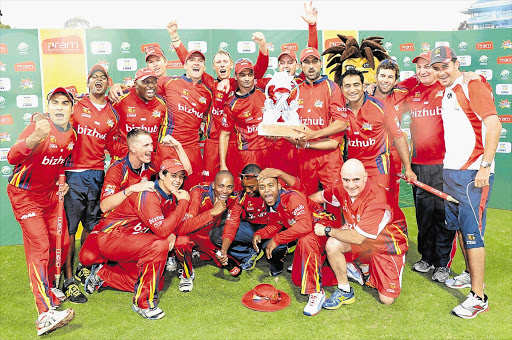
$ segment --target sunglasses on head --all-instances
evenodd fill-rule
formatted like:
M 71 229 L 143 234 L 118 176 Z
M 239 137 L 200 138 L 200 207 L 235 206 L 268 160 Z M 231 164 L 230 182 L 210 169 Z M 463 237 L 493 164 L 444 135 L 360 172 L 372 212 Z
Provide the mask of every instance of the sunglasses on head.
M 252 61 L 250 59 L 246 58 L 241 58 L 237 60 L 236 60 L 235 64 L 236 62 L 236 64 L 244 62 L 248 62 L 252 63 Z
M 253 179 L 258 177 L 258 175 L 254 174 L 244 174 L 240 173 L 239 176 L 242 179 Z

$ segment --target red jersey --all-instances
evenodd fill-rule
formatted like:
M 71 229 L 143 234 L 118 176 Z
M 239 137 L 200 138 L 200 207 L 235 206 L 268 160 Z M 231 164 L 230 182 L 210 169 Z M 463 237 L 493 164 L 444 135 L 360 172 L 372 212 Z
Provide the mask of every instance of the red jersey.
M 346 131 L 347 141 L 348 158 L 355 158 L 361 161 L 364 165 L 369 176 L 389 173 L 389 148 L 390 144 L 389 137 L 399 137 L 403 136 L 397 116 L 392 114 L 386 114 L 386 108 L 381 101 L 365 93 L 364 102 L 358 113 L 354 114 L 349 108 L 348 113 L 349 125 Z
M 225 114 L 222 123 L 222 129 L 226 131 L 231 131 L 235 130 L 237 136 L 238 150 L 259 150 L 266 149 L 272 146 L 272 141 L 262 136 L 258 135 L 258 125 L 263 121 L 263 110 L 265 106 L 265 90 L 255 86 L 250 92 L 243 95 L 235 94 L 229 98 L 224 109 Z M 258 83 L 262 83 L 266 85 L 270 78 L 260 80 Z
M 214 217 L 211 215 L 210 211 L 213 207 L 215 199 L 212 184 L 209 185 L 197 185 L 190 190 L 190 203 L 184 220 L 180 224 L 177 231 L 177 235 L 186 235 L 195 232 L 199 229 L 207 232 L 216 226 L 220 225 L 222 217 L 225 217 L 227 210 L 231 207 L 237 197 L 233 194 L 228 198 L 226 203 L 227 209 L 224 213 Z
M 342 207 L 342 211 L 345 221 L 344 228 L 354 229 L 360 234 L 368 238 L 359 246 L 351 245 L 356 248 L 394 255 L 404 255 L 408 248 L 408 236 L 406 220 L 401 210 L 384 188 L 369 180 L 367 181 L 364 189 L 354 201 L 353 201 L 344 189 L 341 181 L 337 180 L 331 188 L 326 188 L 323 192 L 323 196 L 326 201 L 335 206 Z
M 145 233 L 150 231 L 160 238 L 167 238 L 176 228 L 178 224 L 182 219 L 188 206 L 187 200 L 180 200 L 177 204 L 175 198 L 172 194 L 168 195 L 160 188 L 157 181 L 155 181 L 155 188 L 156 192 L 151 192 L 145 191 L 132 194 L 116 208 L 106 213 L 99 223 L 98 229 L 102 232 L 109 233 L 118 228 L 122 228 L 130 230 L 132 234 Z
M 161 97 L 157 96 L 148 102 L 141 99 L 135 92 L 135 88 L 131 88 L 120 98 L 120 102 L 113 105 L 114 110 L 117 111 L 119 118 L 119 129 L 118 138 L 113 151 L 115 157 L 119 159 L 125 157 L 128 151 L 126 143 L 126 137 L 129 131 L 133 129 L 138 128 L 148 131 L 151 135 L 153 142 L 153 147 L 156 148 L 157 143 L 163 139 L 170 129 L 171 120 L 166 103 Z
M 104 170 L 105 151 L 107 143 L 111 143 L 118 128 L 119 117 L 108 102 L 101 110 L 98 110 L 90 100 L 88 96 L 85 96 L 75 103 L 70 121 L 71 124 L 77 133 L 77 142 L 70 156 L 65 163 L 65 170 L 83 169 Z
M 129 156 L 127 155 L 122 159 L 118 160 L 111 164 L 105 176 L 100 200 L 124 190 L 128 187 L 141 181 L 149 181 L 154 174 L 158 173 L 158 169 L 152 164 L 143 164 L 141 168 L 136 170 L 132 166 L 129 160 Z
M 184 148 L 190 148 L 198 145 L 200 127 L 204 117 L 209 112 L 212 101 L 212 90 L 201 81 L 195 84 L 191 79 L 184 76 L 164 77 L 160 82 L 161 86 L 158 87 L 159 94 L 162 94 L 169 106 L 170 114 L 170 123 L 165 133 L 172 136 L 181 143 Z
M 276 204 L 270 207 L 266 206 L 266 210 L 269 214 L 270 219 L 272 223 L 256 232 L 255 235 L 260 235 L 264 240 L 272 237 L 277 244 L 286 244 L 310 233 L 314 231 L 314 224 L 319 223 L 330 226 L 334 226 L 335 220 L 334 216 L 324 211 L 320 205 L 306 197 L 303 193 L 293 190 L 289 190 L 281 189 Z M 285 230 L 280 232 L 284 226 Z
M 62 131 L 50 121 L 50 131 L 47 137 L 32 149 L 27 148 L 26 144 L 26 140 L 35 130 L 35 122 L 28 125 L 20 135 L 15 143 L 10 149 L 7 156 L 9 164 L 15 165 L 12 175 L 9 178 L 9 184 L 22 189 L 36 191 L 48 191 L 56 189 L 56 183 L 59 174 L 63 174 L 63 167 L 65 160 L 71 153 L 77 141 L 77 136 L 75 130 L 71 127 L 66 131 Z

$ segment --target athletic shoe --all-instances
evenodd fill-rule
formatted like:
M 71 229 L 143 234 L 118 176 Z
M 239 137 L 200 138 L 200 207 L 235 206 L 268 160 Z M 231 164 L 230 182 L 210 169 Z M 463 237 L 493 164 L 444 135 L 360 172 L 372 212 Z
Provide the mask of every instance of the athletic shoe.
M 256 264 L 257 261 L 262 257 L 264 253 L 262 249 L 259 253 L 253 250 L 252 253 L 252 254 L 249 259 L 245 262 L 240 264 L 240 267 L 244 270 L 251 270 L 255 268 Z
M 355 296 L 352 286 L 349 293 L 339 288 L 336 288 L 336 289 L 333 293 L 330 298 L 326 299 L 323 304 L 322 307 L 326 309 L 337 309 L 343 305 L 350 304 L 354 302 L 355 300 Z
M 361 285 L 364 285 L 364 281 L 363 274 L 358 266 L 354 265 L 352 262 L 348 262 L 350 263 L 347 263 L 347 275 L 348 277 Z
M 200 258 L 200 252 L 196 250 L 193 250 L 192 253 L 192 260 L 199 260 Z
M 87 268 L 83 266 L 80 264 L 77 268 L 75 274 L 75 279 L 80 283 L 85 286 L 85 282 L 88 276 L 90 275 L 91 271 Z
M 178 261 L 177 261 L 175 256 L 170 256 L 167 258 L 166 265 L 166 269 L 168 272 L 172 272 L 177 270 L 178 268 Z
M 67 300 L 67 298 L 66 296 L 60 289 L 56 288 L 52 288 L 50 289 L 60 302 L 63 302 Z
M 489 311 L 488 301 L 488 297 L 484 293 L 484 300 L 478 296 L 471 290 L 466 300 L 459 305 L 454 308 L 451 312 L 452 314 L 461 318 L 471 319 L 476 317 L 478 313 L 485 312 Z
M 435 268 L 435 267 L 424 260 L 420 260 L 413 265 L 412 269 L 415 271 L 423 273 L 426 273 Z
M 446 281 L 449 277 L 450 271 L 450 269 L 445 267 L 437 267 L 434 272 L 432 278 L 433 281 L 441 282 L 442 283 Z
M 78 285 L 74 282 L 72 282 L 64 288 L 64 292 L 67 297 L 68 300 L 73 303 L 86 303 L 88 300 L 86 296 L 80 291 Z
M 309 298 L 308 302 L 303 311 L 304 314 L 308 316 L 312 316 L 318 314 L 320 311 L 325 300 L 325 293 L 322 289 L 322 292 L 309 294 Z
M 184 277 L 183 273 L 183 269 L 181 269 L 179 270 L 180 274 L 179 278 L 180 278 L 179 286 L 179 290 L 182 292 L 188 292 L 192 291 L 193 287 L 193 282 L 195 278 L 195 273 L 192 273 L 191 277 L 188 278 Z
M 40 314 L 36 321 L 36 325 L 38 336 L 49 333 L 50 332 L 65 325 L 74 318 L 74 312 L 72 308 L 62 311 L 58 311 L 54 309 L 49 310 Z
M 296 248 L 296 244 L 295 244 L 292 246 L 287 248 L 287 254 L 293 253 L 294 252 Z
M 293 269 L 293 264 L 294 263 L 290 264 L 291 265 L 287 267 L 287 272 L 291 273 Z
M 449 288 L 458 289 L 467 288 L 471 288 L 471 279 L 470 274 L 468 271 L 464 270 L 461 274 L 445 281 L 445 285 L 449 287 Z
M 103 285 L 104 282 L 97 274 L 103 265 L 94 265 L 91 269 L 91 273 L 87 278 L 85 284 L 85 293 L 87 294 L 91 294 L 96 291 Z
M 134 304 L 132 306 L 132 310 L 136 312 L 142 316 L 143 317 L 150 320 L 155 320 L 163 318 L 165 316 L 165 312 L 159 308 L 157 307 L 156 307 L 145 309 L 140 308 Z

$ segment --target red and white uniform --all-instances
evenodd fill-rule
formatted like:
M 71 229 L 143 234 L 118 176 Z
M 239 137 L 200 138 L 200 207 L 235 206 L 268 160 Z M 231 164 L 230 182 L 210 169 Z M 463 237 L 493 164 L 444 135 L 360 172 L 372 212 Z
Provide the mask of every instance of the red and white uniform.
M 97 238 L 100 254 L 104 259 L 117 262 L 113 265 L 106 264 L 98 272 L 105 285 L 116 289 L 134 292 L 133 303 L 143 309 L 152 308 L 157 305 L 158 292 L 163 286 L 165 264 L 169 248 L 169 242 L 167 238 L 174 232 L 180 220 L 184 217 L 188 204 L 187 200 L 180 200 L 177 204 L 175 196 L 167 195 L 155 181 L 156 192 L 141 192 L 132 194 L 120 205 L 115 209 L 107 213 L 98 225 L 100 231 Z
M 153 146 L 156 150 L 157 145 L 169 131 L 171 123 L 167 106 L 164 100 L 156 95 L 149 103 L 141 99 L 135 92 L 135 88 L 131 88 L 120 98 L 120 102 L 112 105 L 112 106 L 119 116 L 119 133 L 117 138 L 117 142 L 113 145 L 112 155 L 114 159 L 119 159 L 125 157 L 128 152 L 128 148 L 126 142 L 126 137 L 129 131 L 133 129 L 138 128 L 148 131 L 151 135 L 153 142 Z
M 347 121 L 347 111 L 345 107 L 340 88 L 325 76 L 323 76 L 312 84 L 303 81 L 298 87 L 300 93 L 297 99 L 299 104 L 298 112 L 301 123 L 307 126 L 312 130 L 316 131 L 326 127 L 333 121 Z M 338 148 L 334 150 L 324 150 L 302 149 L 298 150 L 297 155 L 297 161 L 299 165 L 299 177 L 306 187 L 306 194 L 309 195 L 317 191 L 319 181 L 324 186 L 330 186 L 337 178 L 343 162 L 341 156 L 341 150 Z M 297 97 L 295 88 L 290 96 L 292 98 Z M 332 138 L 338 138 L 333 135 Z
M 351 244 L 353 253 L 356 258 L 361 255 L 369 253 L 371 258 L 370 267 L 370 281 L 383 295 L 395 298 L 399 296 L 401 290 L 402 276 L 405 260 L 405 254 L 408 248 L 408 236 L 406 220 L 401 210 L 386 190 L 376 183 L 368 180 L 364 189 L 354 201 L 350 197 L 344 189 L 341 181 L 337 181 L 333 186 L 323 191 L 323 197 L 330 204 L 341 207 L 345 223 L 344 228 L 353 229 L 367 238 L 361 245 Z
M 56 183 L 59 175 L 64 173 L 63 166 L 65 159 L 70 155 L 77 140 L 76 133 L 71 127 L 66 131 L 62 131 L 50 121 L 51 130 L 48 136 L 44 139 L 33 149 L 27 149 L 26 140 L 35 130 L 35 122 L 28 125 L 11 148 L 7 156 L 8 163 L 15 165 L 7 187 L 7 193 L 10 200 L 15 217 L 21 226 L 30 283 L 39 314 L 46 311 L 55 306 L 60 305 L 59 301 L 50 290 L 55 274 L 55 258 L 57 230 L 58 200 Z M 64 217 L 62 229 L 62 259 L 66 259 L 69 240 L 66 219 Z
M 294 190 L 289 190 L 281 189 L 278 200 L 274 206 L 266 208 L 271 222 L 264 228 L 257 231 L 254 235 L 260 235 L 262 239 L 267 239 L 272 238 L 276 244 L 286 244 L 297 239 L 296 255 L 295 253 L 292 274 L 292 280 L 297 286 L 301 286 L 301 293 L 306 294 L 317 293 L 321 291 L 322 282 L 321 279 L 321 268 L 325 259 L 322 255 L 327 239 L 325 236 L 320 237 L 315 235 L 313 227 L 317 222 L 327 226 L 335 226 L 334 216 L 324 211 L 319 204 L 308 199 L 304 194 Z M 284 226 L 285 230 L 281 231 Z

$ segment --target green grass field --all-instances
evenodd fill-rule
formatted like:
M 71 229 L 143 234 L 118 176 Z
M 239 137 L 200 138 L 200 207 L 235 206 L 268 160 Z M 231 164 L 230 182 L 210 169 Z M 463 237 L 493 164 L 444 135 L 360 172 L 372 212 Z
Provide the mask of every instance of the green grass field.
M 356 302 L 334 311 L 322 310 L 317 316 L 309 317 L 301 314 L 308 297 L 300 295 L 300 289 L 292 284 L 289 273 L 282 274 L 278 283 L 267 275 L 268 267 L 266 261 L 260 260 L 255 270 L 243 273 L 238 279 L 231 278 L 228 273 L 210 265 L 203 265 L 197 268 L 193 291 L 189 293 L 179 293 L 177 275 L 166 274 L 166 285 L 160 296 L 159 306 L 167 313 L 165 319 L 154 321 L 145 320 L 131 310 L 132 293 L 107 290 L 89 296 L 89 302 L 83 305 L 64 303 L 65 308 L 74 307 L 76 314 L 75 319 L 68 325 L 44 337 L 46 338 L 67 339 L 129 339 L 138 337 L 152 339 L 315 339 L 410 339 L 512 339 L 512 283 L 511 258 L 512 240 L 511 235 L 512 211 L 489 210 L 486 235 L 487 256 L 486 267 L 486 293 L 489 297 L 490 311 L 472 320 L 459 319 L 450 314 L 451 309 L 465 299 L 470 289 L 456 290 L 447 288 L 442 284 L 432 282 L 429 275 L 412 272 L 411 267 L 419 258 L 416 248 L 416 238 L 417 230 L 413 208 L 405 208 L 410 234 L 410 248 L 406 258 L 402 294 L 394 304 L 388 307 L 378 303 L 377 291 L 351 283 L 356 295 Z M 23 246 L 0 246 L 0 302 L 0 339 L 23 339 L 36 338 L 35 320 L 37 313 L 29 286 Z M 243 294 L 259 283 L 270 283 L 291 295 L 292 303 L 288 308 L 274 313 L 255 312 L 244 307 L 240 301 Z M 451 269 L 458 275 L 465 267 L 459 249 Z M 326 291 L 330 294 L 335 288 L 327 286 Z M 286 266 L 291 262 L 288 257 Z

